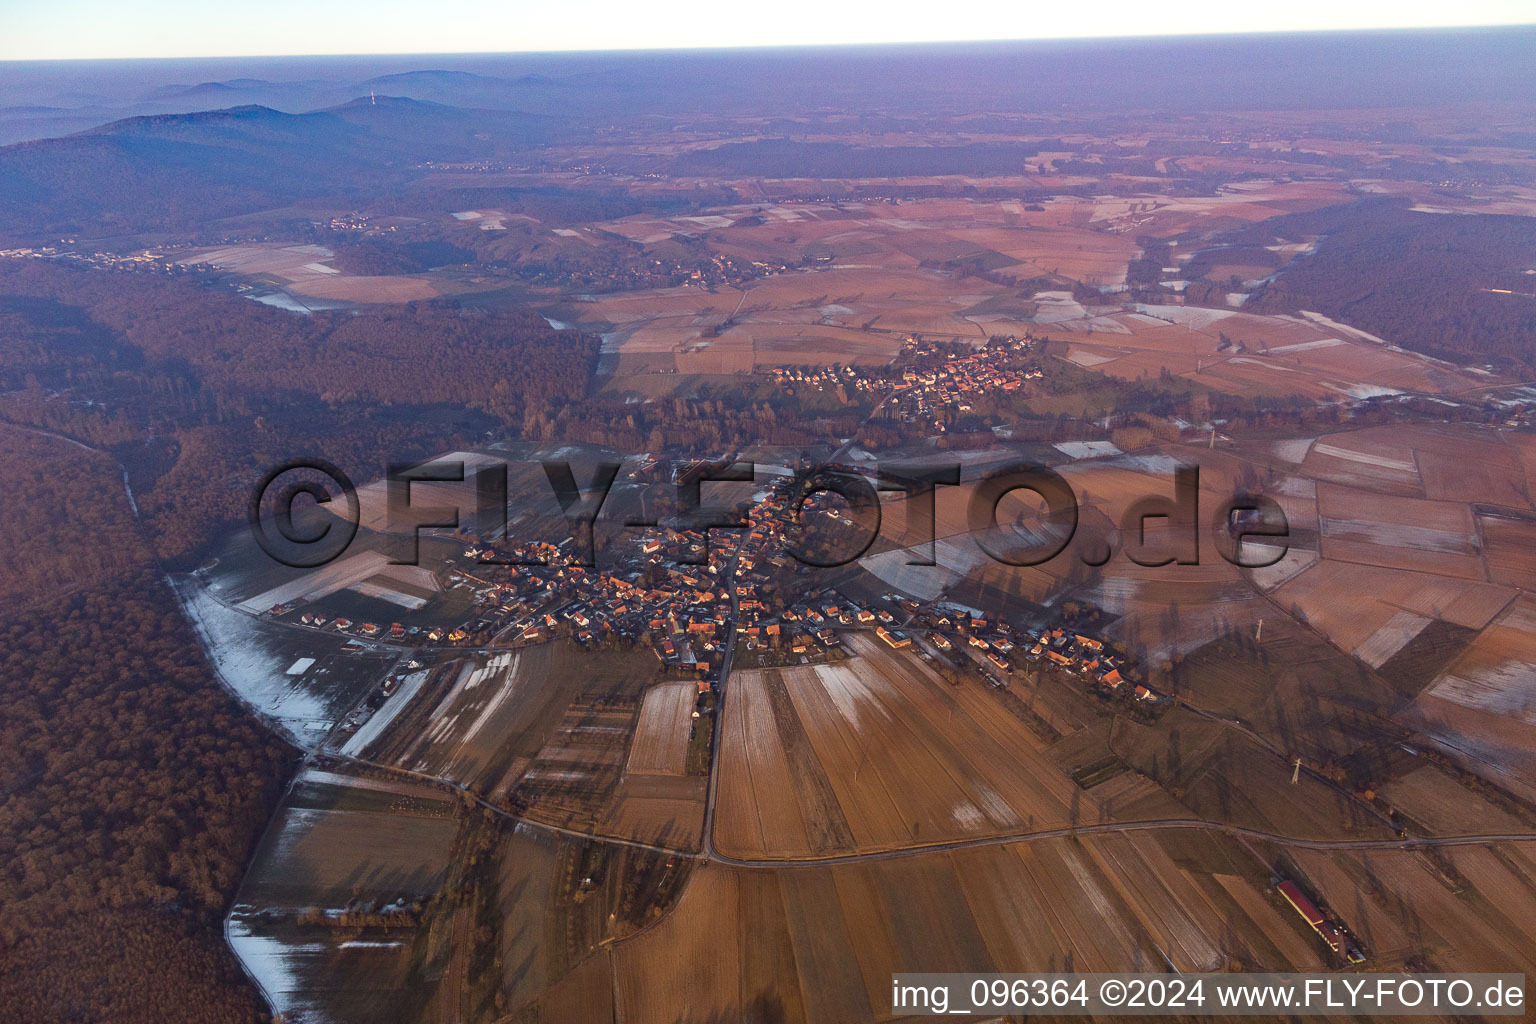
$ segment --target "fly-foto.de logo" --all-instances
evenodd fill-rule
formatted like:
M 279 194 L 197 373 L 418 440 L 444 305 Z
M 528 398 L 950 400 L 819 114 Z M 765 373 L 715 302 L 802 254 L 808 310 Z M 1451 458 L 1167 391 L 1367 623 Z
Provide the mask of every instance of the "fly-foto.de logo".
M 841 465 L 810 465 L 791 471 L 744 461 L 678 461 L 659 474 L 650 462 L 644 479 L 623 476 L 624 463 L 606 460 L 578 468 L 569 461 L 545 460 L 537 465 L 566 525 L 565 535 L 509 540 L 509 463 L 448 458 L 391 466 L 374 493 L 382 498 L 381 532 L 401 536 L 393 562 L 416 565 L 422 530 L 465 531 L 487 542 L 485 561 L 495 564 L 546 564 L 535 552 L 557 544 L 568 551 L 570 565 L 595 566 L 594 533 L 600 523 L 638 530 L 668 530 L 698 539 L 674 557 L 681 564 L 708 564 L 712 532 L 760 528 L 775 535 L 780 554 L 817 569 L 845 566 L 865 556 L 881 537 L 887 508 L 900 504 L 909 565 L 935 565 L 940 490 L 963 485 L 960 463 L 902 461 L 857 468 Z M 1279 562 L 1289 550 L 1290 528 L 1279 502 L 1259 492 L 1237 492 L 1203 509 L 1199 466 L 1178 466 L 1171 475 L 1169 493 L 1147 494 L 1130 502 L 1114 526 L 1081 530 L 1083 505 L 1069 480 L 1049 466 L 1020 460 L 965 483 L 964 533 L 986 557 L 1002 565 L 1034 567 L 1069 554 L 1088 566 L 1103 566 L 1119 553 L 1140 566 L 1199 565 L 1202 530 L 1208 529 L 1218 555 L 1239 568 L 1262 568 Z M 358 489 L 340 468 L 322 458 L 292 460 L 265 474 L 249 497 L 248 521 L 256 541 L 271 558 L 294 568 L 315 568 L 342 556 L 356 537 L 364 514 Z M 621 487 L 656 488 L 659 475 L 668 500 L 618 509 L 611 499 Z M 729 504 L 710 500 L 712 490 L 752 484 L 753 499 Z M 421 499 L 422 485 L 461 485 L 452 505 Z M 839 528 L 818 529 L 812 519 L 819 513 L 830 516 Z

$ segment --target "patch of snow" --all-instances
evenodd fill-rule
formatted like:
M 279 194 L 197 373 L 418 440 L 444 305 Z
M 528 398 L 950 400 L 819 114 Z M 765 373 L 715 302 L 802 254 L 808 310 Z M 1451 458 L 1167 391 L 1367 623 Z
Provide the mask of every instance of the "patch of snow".
M 1198 329 L 1209 326 L 1230 317 L 1240 315 L 1235 311 L 1186 306 L 1168 306 L 1137 303 L 1132 306 L 1135 311 L 1166 322 L 1170 322 Z
M 1081 459 L 1088 459 L 1125 454 L 1117 446 L 1108 441 L 1082 441 L 1078 442 L 1064 442 L 1053 445 L 1056 449 L 1074 460 Z
M 950 817 L 953 823 L 968 831 L 974 831 L 983 828 L 987 822 L 986 816 L 980 809 L 969 803 L 965 803 L 956 806 L 951 810 Z
M 1088 351 L 1074 346 L 1067 356 L 1068 361 L 1084 367 L 1089 367 L 1113 361 L 1118 356 L 1110 356 Z
M 1362 464 L 1409 473 L 1416 473 L 1416 465 L 1410 460 L 1393 459 L 1382 455 L 1376 455 L 1352 450 L 1321 442 L 1317 442 L 1312 449 L 1313 453 Z
M 1434 620 L 1411 612 L 1399 610 L 1382 626 L 1352 652 L 1353 656 L 1377 670 Z
M 1298 464 L 1302 463 L 1311 449 L 1315 439 L 1309 438 L 1302 438 L 1274 442 L 1271 446 L 1271 451 L 1278 457 L 1286 461 Z
M 1477 666 L 1471 669 L 1443 676 L 1428 692 L 1435 697 L 1467 707 L 1536 724 L 1536 676 L 1530 663 L 1516 659 L 1509 659 L 1495 665 Z
M 488 668 L 494 667 L 494 672 L 500 675 L 500 691 L 488 702 L 464 735 L 461 742 L 465 744 L 470 743 L 504 703 L 521 689 L 519 684 L 528 682 L 528 678 L 520 676 L 518 670 L 521 659 L 520 652 L 509 655 L 505 654 L 493 658 Z
M 1175 471 L 1186 464 L 1170 456 L 1161 454 L 1147 454 L 1145 455 L 1128 455 L 1113 459 L 1104 465 L 1130 469 L 1163 477 L 1172 477 Z M 1092 470 L 1084 470 L 1085 474 L 1095 472 Z
M 1346 343 L 1342 340 L 1337 338 L 1324 338 L 1311 341 L 1272 347 L 1267 350 L 1268 354 L 1273 354 L 1289 352 L 1296 352 L 1335 347 Z
M 330 953 L 330 947 L 321 943 L 289 943 L 277 938 L 252 934 L 246 922 L 231 918 L 227 928 L 228 941 L 235 954 L 263 992 L 275 1013 L 321 1024 L 329 1019 L 312 1000 L 316 987 L 301 980 L 300 970 L 309 963 L 317 966 Z
M 845 720 L 857 730 L 863 726 L 866 712 L 879 719 L 889 719 L 889 712 L 858 672 L 844 664 L 816 665 L 816 675 L 824 691 Z
M 376 551 L 367 551 L 334 562 L 282 585 L 256 595 L 240 603 L 238 609 L 253 614 L 260 614 L 279 604 L 286 605 L 299 600 L 315 600 L 329 595 L 371 575 L 389 564 L 389 555 Z
M 193 582 L 175 588 L 221 680 L 245 702 L 297 731 L 318 731 L 334 725 L 334 717 L 324 700 L 287 673 L 288 658 L 269 647 L 256 622 L 246 615 L 225 607 Z
M 353 584 L 349 589 L 357 593 L 389 602 L 410 610 L 418 610 L 425 606 L 428 601 L 424 598 L 403 593 L 384 584 L 378 583 L 370 579 Z
M 1315 322 L 1323 325 L 1331 329 L 1341 331 L 1369 341 L 1384 345 L 1390 344 L 1383 339 L 1364 331 L 1339 322 L 1317 312 L 1302 310 L 1301 315 Z
M 1404 394 L 1402 390 L 1379 385 L 1363 384 L 1337 384 L 1325 382 L 1325 386 L 1330 389 L 1360 400 L 1382 397 L 1390 397 Z
M 1079 319 L 1086 315 L 1086 309 L 1073 298 L 1069 291 L 1046 291 L 1037 293 L 1034 297 L 1037 307 L 1036 314 L 1033 319 L 1037 322 L 1048 323 Z

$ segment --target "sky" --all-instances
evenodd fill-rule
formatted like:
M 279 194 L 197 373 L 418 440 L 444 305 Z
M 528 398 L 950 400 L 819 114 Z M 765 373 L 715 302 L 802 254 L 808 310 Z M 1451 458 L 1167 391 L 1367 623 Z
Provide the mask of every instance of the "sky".
M 1175 4 L 1132 0 L 1098 0 L 1086 8 L 1074 3 L 1028 3 L 1017 0 L 892 0 L 852 3 L 841 0 L 783 0 L 765 5 L 717 0 L 670 0 L 662 5 L 635 0 L 582 0 L 578 3 L 520 0 L 275 0 L 237 5 L 215 0 L 0 0 L 0 60 L 560 51 L 1029 39 L 1536 24 L 1536 4 L 1528 0 L 1291 0 L 1282 4 L 1235 0 L 1187 0 Z

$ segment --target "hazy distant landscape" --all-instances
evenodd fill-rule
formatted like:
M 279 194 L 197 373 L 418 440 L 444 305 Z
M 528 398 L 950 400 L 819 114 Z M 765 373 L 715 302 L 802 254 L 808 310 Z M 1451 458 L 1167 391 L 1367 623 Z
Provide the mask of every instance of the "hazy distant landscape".
M 1536 972 L 1536 65 L 1536 29 L 1501 29 L 647 53 L 0 63 L 0 532 L 0 607 L 8 612 L 0 688 L 0 984 L 14 1020 L 375 1022 L 868 1021 L 895 1019 L 886 976 L 908 972 Z M 265 475 L 299 458 L 357 483 L 356 539 L 322 564 L 276 560 L 259 530 L 335 528 L 348 503 L 301 500 L 288 520 L 251 496 Z M 1072 491 L 1070 518 L 996 476 L 1027 463 Z M 431 527 L 401 520 L 385 477 L 407 465 L 460 468 L 406 489 Z M 996 555 L 997 535 L 1053 552 L 1027 565 Z M 687 495 L 735 526 L 702 527 Z M 574 525 L 573 492 L 602 502 Z

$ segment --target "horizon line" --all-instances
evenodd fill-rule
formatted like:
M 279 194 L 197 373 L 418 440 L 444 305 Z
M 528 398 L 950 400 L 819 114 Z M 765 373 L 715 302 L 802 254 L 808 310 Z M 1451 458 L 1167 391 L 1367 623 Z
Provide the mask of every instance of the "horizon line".
M 702 45 L 543 49 L 416 51 L 409 50 L 242 53 L 168 54 L 138 56 L 0 57 L 0 66 L 30 64 L 105 63 L 344 58 L 431 58 L 660 55 L 755 51 L 778 52 L 801 50 L 826 51 L 840 49 L 893 49 L 905 47 L 981 46 L 1007 47 L 1027 44 L 1157 42 L 1242 38 L 1264 38 L 1424 34 L 1536 29 L 1536 19 L 1525 22 L 1506 22 L 1313 28 L 1255 29 L 1220 29 L 1115 35 L 1047 35 L 1006 38 L 962 38 L 778 43 L 725 43 Z

